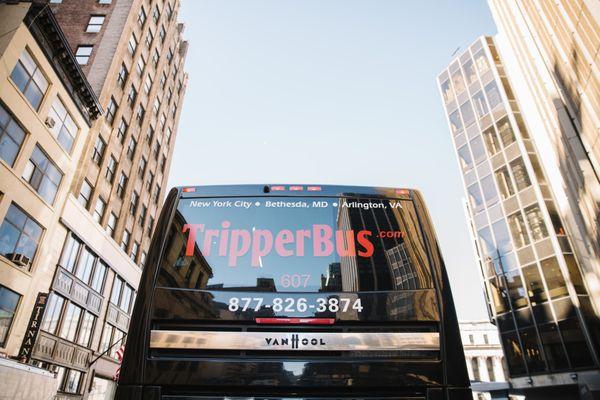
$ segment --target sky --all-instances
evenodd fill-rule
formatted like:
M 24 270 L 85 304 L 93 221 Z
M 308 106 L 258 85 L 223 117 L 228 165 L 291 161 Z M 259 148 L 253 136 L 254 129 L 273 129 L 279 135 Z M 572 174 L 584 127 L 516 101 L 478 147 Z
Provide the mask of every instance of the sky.
M 496 29 L 486 2 L 482 0 L 437 0 L 433 1 L 363 0 L 183 0 L 179 17 L 186 25 L 184 36 L 190 43 L 185 68 L 189 76 L 169 178 L 169 186 L 190 185 L 265 183 L 338 184 L 417 188 L 423 193 L 433 219 L 450 279 L 459 320 L 487 319 L 482 287 L 462 205 L 464 196 L 457 163 L 436 82 L 436 76 L 450 61 L 457 48 L 464 49 L 479 36 L 495 34 Z

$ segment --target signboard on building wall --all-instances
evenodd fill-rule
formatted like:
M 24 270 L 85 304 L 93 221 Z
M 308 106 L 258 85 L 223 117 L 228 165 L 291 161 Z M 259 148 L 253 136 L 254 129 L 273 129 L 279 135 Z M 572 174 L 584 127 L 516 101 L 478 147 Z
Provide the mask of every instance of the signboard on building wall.
M 30 361 L 31 356 L 40 327 L 49 294 L 45 293 L 39 292 L 33 309 L 29 323 L 27 327 L 19 353 L 19 358 L 21 362 L 26 363 Z

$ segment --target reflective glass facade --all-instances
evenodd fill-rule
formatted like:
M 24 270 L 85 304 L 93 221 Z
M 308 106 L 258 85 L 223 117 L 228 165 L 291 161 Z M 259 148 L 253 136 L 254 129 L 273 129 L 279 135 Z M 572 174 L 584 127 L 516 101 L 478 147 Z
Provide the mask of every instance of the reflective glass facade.
M 564 227 L 539 161 L 535 146 L 529 134 L 492 38 L 482 37 L 476 41 L 438 76 L 438 82 L 462 177 L 470 222 L 483 278 L 490 316 L 498 328 L 511 377 L 527 376 L 579 370 L 597 369 L 600 332 L 568 233 Z

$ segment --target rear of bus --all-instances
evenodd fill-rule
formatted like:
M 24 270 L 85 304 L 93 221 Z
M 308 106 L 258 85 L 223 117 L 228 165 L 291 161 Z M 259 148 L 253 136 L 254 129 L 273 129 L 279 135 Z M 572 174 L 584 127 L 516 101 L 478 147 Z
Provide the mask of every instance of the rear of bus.
M 472 398 L 450 287 L 431 222 L 420 194 L 414 190 L 364 187 L 285 185 L 245 185 L 241 186 L 202 186 L 173 189 L 166 200 L 150 249 L 130 325 L 116 399 L 187 400 L 211 398 L 333 398 L 463 400 Z

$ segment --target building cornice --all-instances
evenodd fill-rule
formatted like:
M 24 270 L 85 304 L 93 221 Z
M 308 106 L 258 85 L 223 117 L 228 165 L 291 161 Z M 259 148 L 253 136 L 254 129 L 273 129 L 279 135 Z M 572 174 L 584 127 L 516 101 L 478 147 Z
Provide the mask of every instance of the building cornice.
M 87 123 L 91 126 L 93 120 L 97 119 L 103 112 L 101 105 L 79 65 L 57 21 L 48 4 L 33 1 L 24 21 L 31 33 L 51 64 L 75 103 L 79 108 Z

